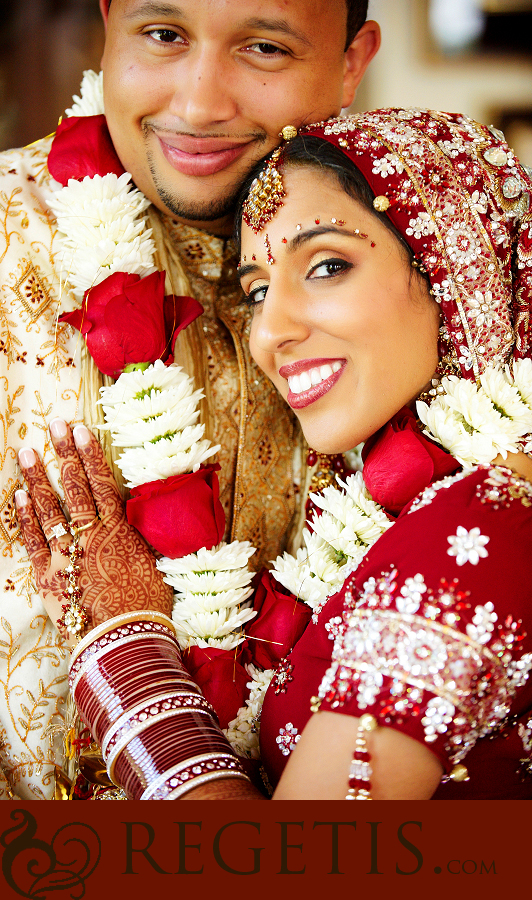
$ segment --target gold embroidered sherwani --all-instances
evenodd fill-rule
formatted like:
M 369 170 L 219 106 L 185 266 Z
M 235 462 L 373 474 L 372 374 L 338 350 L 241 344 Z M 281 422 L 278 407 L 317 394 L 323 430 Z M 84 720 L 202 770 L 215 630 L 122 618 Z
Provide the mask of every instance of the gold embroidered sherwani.
M 21 446 L 34 447 L 42 457 L 53 485 L 57 489 L 57 467 L 47 428 L 54 415 L 95 426 L 95 406 L 87 400 L 86 362 L 80 337 L 70 326 L 57 324 L 58 313 L 76 305 L 54 268 L 55 221 L 46 204 L 52 185 L 46 165 L 50 143 L 49 138 L 26 149 L 0 153 L 0 476 L 0 798 L 45 799 L 54 797 L 54 766 L 63 766 L 63 739 L 67 726 L 67 653 L 34 588 L 30 565 L 19 535 L 13 500 L 15 491 L 22 486 L 16 458 Z M 151 209 L 150 216 L 158 251 L 158 261 L 168 272 L 167 289 L 177 294 L 192 293 L 204 306 L 204 313 L 178 341 L 177 359 L 205 390 L 202 414 L 210 439 L 223 446 L 219 454 L 221 495 L 227 518 L 227 539 L 249 539 L 258 549 L 252 562 L 256 568 L 274 557 L 284 548 L 289 527 L 302 513 L 296 486 L 302 448 L 297 428 L 287 407 L 250 358 L 248 346 L 249 312 L 241 301 L 231 243 L 181 225 Z

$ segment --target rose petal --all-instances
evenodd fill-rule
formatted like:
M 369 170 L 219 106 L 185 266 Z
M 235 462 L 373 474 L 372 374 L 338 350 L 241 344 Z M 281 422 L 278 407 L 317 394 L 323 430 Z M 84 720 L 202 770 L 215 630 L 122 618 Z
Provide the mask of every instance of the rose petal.
M 48 158 L 48 168 L 53 178 L 65 187 L 70 179 L 81 180 L 85 177 L 92 177 L 97 174 L 103 176 L 109 173 L 113 173 L 120 177 L 125 171 L 116 153 L 108 130 L 105 115 L 70 117 L 64 118 L 57 128 Z

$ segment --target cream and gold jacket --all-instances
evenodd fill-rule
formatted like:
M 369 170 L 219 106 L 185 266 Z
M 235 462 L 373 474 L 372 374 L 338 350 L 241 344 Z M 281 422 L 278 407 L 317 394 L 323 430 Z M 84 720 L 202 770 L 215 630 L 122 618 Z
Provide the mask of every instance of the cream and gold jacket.
M 58 771 L 66 769 L 65 738 L 71 728 L 67 676 L 68 655 L 35 590 L 30 565 L 20 537 L 14 506 L 14 493 L 22 484 L 16 456 L 22 446 L 34 447 L 42 457 L 53 486 L 58 490 L 58 472 L 47 424 L 58 414 L 73 424 L 83 420 L 99 434 L 96 402 L 102 378 L 87 357 L 80 337 L 70 326 L 57 323 L 59 313 L 77 305 L 54 268 L 56 225 L 47 200 L 55 186 L 46 168 L 50 138 L 28 148 L 0 153 L 0 543 L 0 799 L 52 799 Z M 179 224 L 152 209 L 149 214 L 158 252 L 157 263 L 166 269 L 168 292 L 194 295 L 204 306 L 204 314 L 179 338 L 177 359 L 205 391 L 202 412 L 208 435 L 223 446 L 219 454 L 221 495 L 227 518 L 227 539 L 249 539 L 258 549 L 253 561 L 256 568 L 272 559 L 286 546 L 288 531 L 298 532 L 303 516 L 305 485 L 299 489 L 303 448 L 297 427 L 286 405 L 251 360 L 248 347 L 249 312 L 242 303 L 236 276 L 236 261 L 231 243 Z

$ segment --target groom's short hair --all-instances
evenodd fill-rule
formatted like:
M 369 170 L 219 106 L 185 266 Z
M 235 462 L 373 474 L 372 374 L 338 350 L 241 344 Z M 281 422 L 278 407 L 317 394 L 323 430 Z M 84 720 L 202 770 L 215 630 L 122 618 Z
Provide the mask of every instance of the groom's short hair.
M 347 25 L 346 50 L 366 20 L 368 11 L 368 0 L 346 0 L 347 10 Z

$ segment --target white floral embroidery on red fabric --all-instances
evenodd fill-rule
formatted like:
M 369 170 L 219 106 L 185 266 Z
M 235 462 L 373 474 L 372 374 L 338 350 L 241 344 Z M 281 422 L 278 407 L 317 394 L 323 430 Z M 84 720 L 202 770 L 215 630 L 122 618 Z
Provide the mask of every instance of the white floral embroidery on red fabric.
M 484 606 L 479 605 L 475 607 L 475 613 L 473 617 L 472 622 L 466 625 L 466 632 L 472 639 L 477 641 L 482 644 L 488 643 L 491 639 L 495 624 L 498 618 L 494 610 L 494 606 L 492 602 L 487 602 Z
M 397 597 L 396 604 L 398 611 L 406 613 L 416 613 L 423 599 L 423 595 L 427 590 L 424 580 L 422 575 L 418 573 L 413 577 L 406 578 L 405 583 L 400 590 L 400 596 Z
M 490 538 L 481 534 L 478 527 L 468 530 L 462 526 L 458 526 L 457 531 L 455 536 L 448 536 L 448 542 L 451 545 L 447 551 L 448 555 L 456 557 L 456 564 L 459 566 L 469 563 L 477 565 L 480 558 L 484 558 L 488 556 L 488 552 L 485 547 Z
M 281 752 L 284 756 L 288 756 L 293 750 L 300 739 L 301 735 L 298 733 L 298 729 L 290 722 L 283 727 L 279 729 L 279 734 L 275 741 L 277 743 Z

